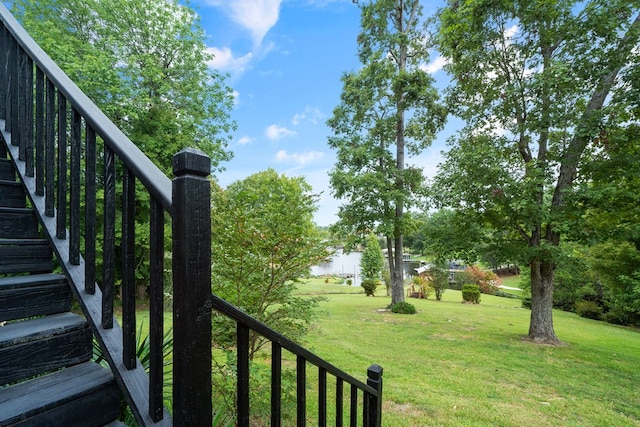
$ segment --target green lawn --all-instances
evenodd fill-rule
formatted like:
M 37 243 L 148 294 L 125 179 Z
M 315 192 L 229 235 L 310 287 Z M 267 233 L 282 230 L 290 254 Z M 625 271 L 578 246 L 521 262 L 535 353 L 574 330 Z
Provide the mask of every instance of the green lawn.
M 384 426 L 640 426 L 640 335 L 639 331 L 581 318 L 573 314 L 558 311 L 554 312 L 556 332 L 566 345 L 555 347 L 535 345 L 521 339 L 528 331 L 529 311 L 520 307 L 520 300 L 483 295 L 480 305 L 461 304 L 461 292 L 447 290 L 442 301 L 409 299 L 418 309 L 417 315 L 400 315 L 376 311 L 385 307 L 390 300 L 382 294 L 373 298 L 360 295 L 328 295 L 322 306 L 324 315 L 309 338 L 309 345 L 313 351 L 355 376 L 364 378 L 368 366 L 375 362 L 384 368 Z
M 308 338 L 307 347 L 336 366 L 365 381 L 367 367 L 376 362 L 384 368 L 383 425 L 388 427 L 441 426 L 640 426 L 640 331 L 581 318 L 574 314 L 554 311 L 555 330 L 565 345 L 556 347 L 536 345 L 521 339 L 527 334 L 530 311 L 520 308 L 520 300 L 483 295 L 479 305 L 462 304 L 460 291 L 446 290 L 443 301 L 408 299 L 419 311 L 414 315 L 400 315 L 382 311 L 390 301 L 381 287 L 376 297 L 365 297 L 361 288 L 315 281 L 299 285 L 299 294 L 324 294 L 326 300 L 321 303 L 321 315 Z M 307 390 L 310 418 L 316 410 L 316 392 L 312 383 Z M 308 379 L 312 382 L 318 371 L 307 367 Z M 137 319 L 148 324 L 147 314 L 141 311 Z M 286 365 L 296 366 L 292 358 Z

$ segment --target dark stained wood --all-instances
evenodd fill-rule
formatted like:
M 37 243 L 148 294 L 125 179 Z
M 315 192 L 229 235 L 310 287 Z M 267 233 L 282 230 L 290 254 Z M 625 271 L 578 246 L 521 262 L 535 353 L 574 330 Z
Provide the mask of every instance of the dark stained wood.
M 78 265 L 80 256 L 80 222 L 81 176 L 81 130 L 82 120 L 80 115 L 75 108 L 71 108 L 71 145 L 70 168 L 69 223 L 69 243 L 70 247 L 69 262 L 73 265 Z
M 172 263 L 174 299 L 173 303 L 174 341 L 173 373 L 174 421 L 176 425 L 209 426 L 212 422 L 211 373 L 211 251 L 210 183 L 207 177 L 210 172 L 210 159 L 201 152 L 191 149 L 185 149 L 173 157 L 173 171 L 176 177 L 173 181 L 173 226 L 172 231 L 173 253 Z
M 26 204 L 25 194 L 21 184 L 14 181 L 0 180 L 0 205 L 7 207 L 13 207 L 24 208 Z
M 115 280 L 115 235 L 116 209 L 115 205 L 116 197 L 115 179 L 116 179 L 115 157 L 114 152 L 105 146 L 104 151 L 104 210 L 103 243 L 103 261 L 102 284 L 102 327 L 110 330 L 113 326 L 113 304 Z
M 161 205 L 155 198 L 151 197 L 150 202 L 150 255 L 149 318 L 149 342 L 150 346 L 149 369 L 149 380 L 150 384 L 149 397 L 149 415 L 155 422 L 163 418 L 163 392 L 164 382 L 163 349 L 164 326 L 164 212 Z
M 37 275 L 23 276 L 0 278 L 0 322 L 37 316 L 48 315 L 70 311 L 72 298 L 70 289 L 65 277 L 57 274 L 43 274 Z
M 239 427 L 249 427 L 250 423 L 250 386 L 249 382 L 250 378 L 249 365 L 249 344 L 250 332 L 249 328 L 239 323 L 237 325 L 237 370 L 237 425 Z
M 32 209 L 20 208 L 8 208 L 0 207 L 0 239 L 5 238 L 18 238 L 22 239 L 29 238 L 39 238 L 37 217 L 35 213 Z
M 342 379 L 336 376 L 336 394 L 335 398 L 336 416 L 336 421 L 335 425 L 338 427 L 342 427 L 344 422 L 344 413 L 343 415 L 344 407 L 344 383 Z
M 35 159 L 36 163 L 36 194 L 39 196 L 44 196 L 45 158 L 45 91 L 44 87 L 45 79 L 44 74 L 40 68 L 37 68 L 36 72 L 35 113 L 35 143 L 36 155 Z
M 47 240 L 41 239 L 0 239 L 0 273 L 37 273 L 50 272 L 53 268 L 52 250 Z
M 92 427 L 104 425 L 113 421 L 118 417 L 120 400 L 117 387 L 110 372 L 93 363 L 88 362 L 0 390 L 0 426 L 14 425 L 25 426 L 83 426 Z
M 365 393 L 365 400 L 366 414 L 365 425 L 368 427 L 381 427 L 382 421 L 382 394 L 383 380 L 382 376 L 383 372 L 383 368 L 376 364 L 372 364 L 367 371 L 367 384 L 377 390 L 376 394 Z
M 65 313 L 10 323 L 0 329 L 0 384 L 5 384 L 27 378 L 63 367 L 70 366 L 90 360 L 92 353 L 92 336 L 89 326 L 83 318 L 70 313 Z
M 86 126 L 86 133 L 85 166 L 85 250 L 84 254 L 85 262 L 85 292 L 91 294 L 95 294 L 96 268 L 96 240 L 97 236 L 96 229 L 96 178 L 96 134 L 90 126 Z
M 327 422 L 327 371 L 323 368 L 319 368 L 318 387 L 318 426 L 325 426 Z
M 122 215 L 122 242 L 121 246 L 122 254 L 122 283 L 121 290 L 122 294 L 123 348 L 123 356 L 124 364 L 127 369 L 134 369 L 137 363 L 136 352 L 136 321 L 135 302 L 136 294 L 135 271 L 136 266 L 135 249 L 135 177 L 129 170 L 125 168 L 123 176 Z
M 15 170 L 13 164 L 13 162 L 9 159 L 4 158 L 0 158 L 0 180 L 15 181 Z M 4 140 L 0 143 L 4 148 Z
M 280 427 L 281 423 L 281 410 L 282 382 L 282 348 L 277 342 L 272 342 L 271 371 L 271 427 Z
M 297 426 L 302 427 L 306 426 L 306 362 L 305 358 L 301 356 L 297 356 L 296 361 L 296 396 L 297 408 Z
M 57 116 L 58 120 L 57 139 L 57 179 L 56 186 L 57 190 L 56 201 L 56 216 L 57 222 L 56 237 L 59 239 L 66 239 L 67 209 L 67 184 L 68 180 L 67 143 L 67 104 L 66 99 L 62 94 L 58 93 L 58 97 Z
M 45 215 L 52 218 L 54 214 L 55 198 L 55 167 L 56 163 L 55 152 L 55 139 L 56 99 L 55 85 L 48 79 L 46 81 L 46 108 L 45 131 Z

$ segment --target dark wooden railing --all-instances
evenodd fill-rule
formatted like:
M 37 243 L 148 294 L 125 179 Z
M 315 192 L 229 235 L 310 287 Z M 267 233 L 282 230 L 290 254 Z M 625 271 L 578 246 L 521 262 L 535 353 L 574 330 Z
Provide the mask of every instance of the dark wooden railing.
M 211 373 L 211 307 L 236 320 L 238 327 L 238 425 L 248 426 L 250 404 L 248 342 L 250 329 L 272 341 L 272 426 L 280 425 L 281 367 L 282 348 L 292 353 L 297 357 L 298 425 L 306 425 L 306 364 L 315 365 L 319 371 L 319 425 L 327 425 L 327 373 L 336 378 L 336 426 L 343 425 L 344 411 L 348 410 L 350 425 L 381 426 L 382 368 L 376 365 L 369 367 L 367 385 L 359 381 L 211 294 L 210 159 L 196 150 L 186 149 L 173 156 L 173 182 L 163 173 L 95 106 L 30 37 L 0 2 L 0 132 L 7 146 L 0 142 L 0 155 L 10 155 L 55 252 L 112 370 L 120 388 L 139 425 L 158 425 L 203 426 L 212 424 Z M 149 295 L 151 359 L 148 376 L 136 358 L 135 273 L 140 264 L 136 258 L 135 208 L 146 205 L 136 201 L 149 198 Z M 163 366 L 164 306 L 165 212 L 171 216 L 171 239 L 173 295 L 173 421 L 163 404 Z M 116 265 L 121 265 L 122 329 L 114 319 L 114 301 L 116 285 Z M 344 382 L 351 386 L 349 404 L 342 402 Z M 103 210 L 97 209 L 97 194 L 103 194 Z M 102 248 L 96 248 L 96 241 L 102 242 Z M 144 198 L 135 189 L 145 191 Z M 362 422 L 357 421 L 361 409 Z

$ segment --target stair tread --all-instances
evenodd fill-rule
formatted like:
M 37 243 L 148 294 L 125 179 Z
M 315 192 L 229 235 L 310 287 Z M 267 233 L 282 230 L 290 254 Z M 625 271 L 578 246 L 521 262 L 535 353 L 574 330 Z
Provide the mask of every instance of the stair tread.
M 39 286 L 51 284 L 57 284 L 66 283 L 66 278 L 64 275 L 53 273 L 47 273 L 43 274 L 37 274 L 25 276 L 20 276 L 0 278 L 0 289 L 10 289 L 25 288 L 33 286 Z
M 28 417 L 43 413 L 57 406 L 74 401 L 79 397 L 99 390 L 112 384 L 114 380 L 112 373 L 93 362 L 87 362 L 4 388 L 0 390 L 0 407 L 3 407 L 0 425 L 10 424 L 15 421 L 24 420 Z
M 45 239 L 38 238 L 28 239 L 20 239 L 4 238 L 0 238 L 0 245 L 49 245 L 49 242 Z
M 87 324 L 86 319 L 73 313 L 63 313 L 10 323 L 0 328 L 0 348 L 5 348 L 7 347 L 37 340 L 43 337 L 54 336 L 74 330 L 84 328 Z
M 0 213 L 13 213 L 26 214 L 33 213 L 34 209 L 33 208 L 19 207 L 14 207 L 0 206 Z

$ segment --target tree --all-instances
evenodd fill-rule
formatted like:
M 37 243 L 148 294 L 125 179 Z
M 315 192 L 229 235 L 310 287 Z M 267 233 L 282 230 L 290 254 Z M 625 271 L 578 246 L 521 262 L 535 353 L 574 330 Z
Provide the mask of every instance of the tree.
M 226 148 L 235 124 L 230 117 L 233 101 L 231 90 L 225 83 L 226 77 L 210 69 L 207 63 L 212 57 L 206 52 L 205 36 L 196 13 L 176 0 L 15 0 L 12 11 L 33 38 L 114 123 L 168 176 L 172 172 L 172 155 L 186 147 L 197 147 L 211 157 L 213 170 L 222 170 L 221 163 L 232 158 Z M 146 242 L 136 247 L 138 266 L 136 280 L 139 287 L 148 286 L 148 204 L 148 193 L 137 190 L 136 223 L 136 242 Z
M 219 169 L 221 162 L 229 160 L 232 155 L 225 149 L 236 124 L 229 118 L 233 103 L 232 91 L 225 83 L 225 77 L 209 68 L 207 62 L 213 57 L 206 52 L 205 36 L 196 13 L 176 0 L 16 0 L 13 4 L 13 12 L 34 39 L 94 102 L 168 175 L 171 171 L 171 159 L 173 154 L 188 146 L 197 147 L 211 157 L 214 170 Z
M 360 70 L 343 75 L 341 101 L 327 122 L 333 133 L 328 142 L 337 153 L 337 161 L 329 176 L 333 194 L 346 202 L 339 208 L 339 221 L 333 228 L 340 234 L 350 236 L 357 241 L 374 231 L 384 235 L 387 241 L 388 261 L 392 283 L 392 304 L 404 301 L 404 293 L 402 265 L 403 237 L 409 225 L 404 213 L 408 208 L 417 204 L 423 180 L 422 172 L 419 168 L 406 166 L 406 154 L 416 155 L 426 148 L 442 126 L 446 116 L 444 108 L 438 104 L 438 95 L 432 84 L 432 79 L 421 67 L 428 58 L 428 51 L 421 27 L 422 8 L 418 0 L 378 0 L 367 2 L 357 2 L 361 10 L 361 29 L 358 39 L 358 56 L 363 65 Z
M 214 238 L 212 245 L 212 280 L 213 292 L 279 332 L 294 340 L 302 340 L 313 318 L 318 299 L 294 296 L 296 281 L 309 272 L 311 266 L 317 264 L 327 257 L 327 247 L 318 237 L 313 218 L 317 196 L 310 194 L 311 188 L 303 178 L 289 178 L 270 169 L 233 183 L 225 190 L 214 188 L 212 199 L 212 230 Z M 216 342 L 222 345 L 235 345 L 235 328 L 226 323 L 222 316 L 215 316 L 218 332 Z M 250 339 L 251 359 L 265 342 L 252 332 Z
M 489 2 L 481 0 L 450 1 L 439 14 L 438 43 L 441 52 L 450 61 L 446 68 L 451 73 L 454 83 L 447 96 L 454 113 L 466 120 L 466 127 L 453 139 L 436 181 L 440 201 L 493 226 L 497 230 L 509 230 L 512 236 L 518 236 L 520 244 L 514 247 L 523 263 L 530 266 L 532 301 L 529 338 L 536 342 L 557 343 L 552 316 L 554 273 L 561 236 L 567 231 L 573 212 L 566 199 L 574 189 L 583 164 L 598 149 L 596 143 L 626 121 L 634 101 L 622 96 L 632 77 L 638 73 L 638 41 L 640 26 L 637 3 L 618 0 Z
M 365 248 L 362 254 L 360 262 L 361 279 L 369 279 L 377 281 L 380 280 L 383 267 L 384 267 L 384 261 L 379 243 L 377 238 L 373 233 L 366 237 Z

